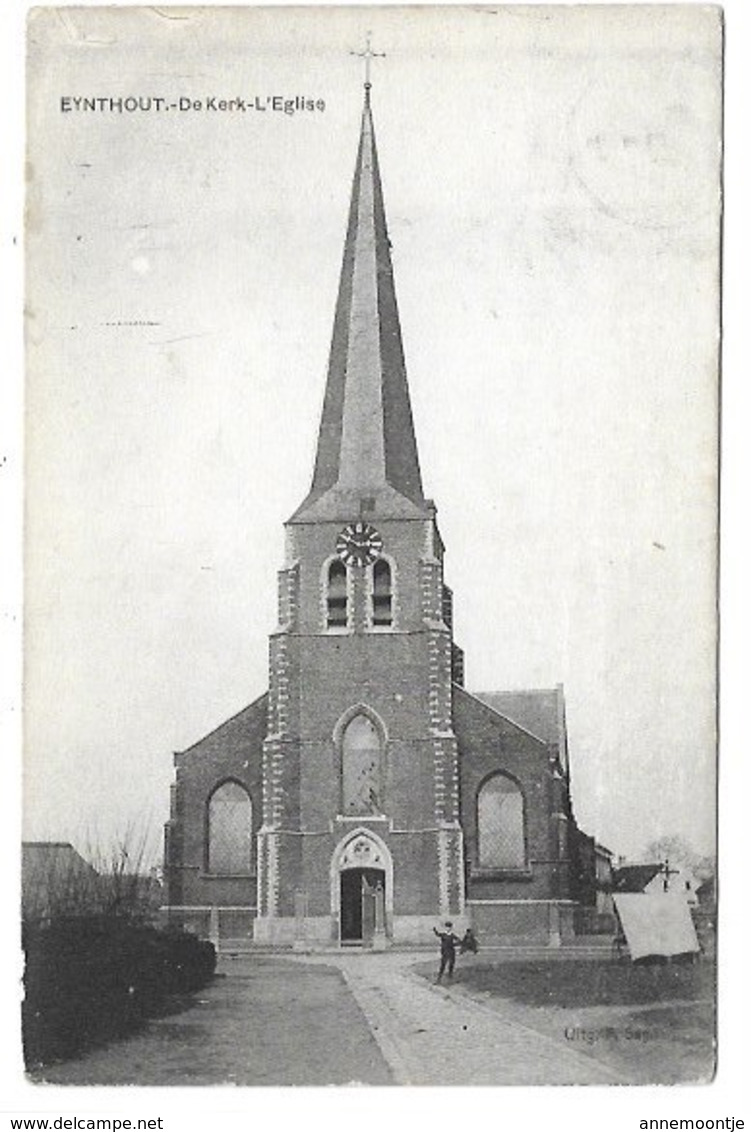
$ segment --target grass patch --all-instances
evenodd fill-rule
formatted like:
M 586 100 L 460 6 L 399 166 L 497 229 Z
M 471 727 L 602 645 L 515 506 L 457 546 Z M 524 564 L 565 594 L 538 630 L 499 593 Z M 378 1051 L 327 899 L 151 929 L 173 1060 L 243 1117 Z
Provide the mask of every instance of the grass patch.
M 468 966 L 458 972 L 457 981 L 470 989 L 532 1006 L 585 1007 L 590 1006 L 635 1005 L 678 1001 L 701 1000 L 713 1001 L 715 993 L 715 976 L 713 963 L 704 961 L 692 964 L 657 964 L 636 966 L 627 961 L 562 960 L 557 962 L 509 962 Z

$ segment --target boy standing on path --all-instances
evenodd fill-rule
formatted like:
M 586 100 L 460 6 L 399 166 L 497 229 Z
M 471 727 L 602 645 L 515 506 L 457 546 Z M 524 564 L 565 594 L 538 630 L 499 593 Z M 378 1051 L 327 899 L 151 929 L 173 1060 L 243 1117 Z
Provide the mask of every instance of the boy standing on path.
M 440 966 L 436 982 L 440 983 L 443 975 L 447 968 L 449 981 L 453 978 L 456 954 L 456 946 L 461 942 L 453 932 L 453 923 L 449 921 L 444 924 L 444 931 L 439 931 L 433 927 L 434 934 L 440 939 Z

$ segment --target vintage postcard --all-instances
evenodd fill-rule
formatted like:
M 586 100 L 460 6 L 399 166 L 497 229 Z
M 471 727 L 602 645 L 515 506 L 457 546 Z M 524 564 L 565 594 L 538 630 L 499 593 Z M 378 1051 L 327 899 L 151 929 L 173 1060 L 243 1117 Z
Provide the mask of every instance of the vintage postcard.
M 710 1082 L 715 1070 L 717 593 L 722 14 L 713 6 L 410 8 L 37 8 L 28 21 L 26 667 L 23 885 L 26 968 L 24 1051 L 30 1081 L 82 1085 L 638 1085 Z

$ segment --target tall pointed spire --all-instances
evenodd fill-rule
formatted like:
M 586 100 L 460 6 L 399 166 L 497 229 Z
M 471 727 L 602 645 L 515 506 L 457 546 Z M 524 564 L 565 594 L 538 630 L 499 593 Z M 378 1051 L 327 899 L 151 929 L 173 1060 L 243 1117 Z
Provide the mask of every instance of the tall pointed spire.
M 386 503 L 397 494 L 422 509 L 424 500 L 407 380 L 370 102 L 370 82 L 366 82 L 360 137 L 342 265 L 326 387 L 311 492 L 296 515 L 301 518 L 314 507 L 325 518 L 325 495 L 340 510 L 357 507 L 361 498 L 381 499 Z

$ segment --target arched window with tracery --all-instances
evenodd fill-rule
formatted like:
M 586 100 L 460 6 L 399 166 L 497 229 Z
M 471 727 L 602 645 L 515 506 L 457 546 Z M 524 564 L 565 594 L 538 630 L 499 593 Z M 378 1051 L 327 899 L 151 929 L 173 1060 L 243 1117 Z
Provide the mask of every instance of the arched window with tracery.
M 341 739 L 341 748 L 343 811 L 344 815 L 366 815 L 382 813 L 381 763 L 382 743 L 377 725 L 365 714 L 361 713 L 354 716 L 344 729 Z
M 477 816 L 479 865 L 484 868 L 523 868 L 526 862 L 524 816 L 524 798 L 519 785 L 507 774 L 499 771 L 487 779 L 479 790 L 477 802 Z
M 335 558 L 328 567 L 326 585 L 327 629 L 334 629 L 346 628 L 348 624 L 348 597 L 346 568 L 343 562 Z
M 210 796 L 208 803 L 207 826 L 207 863 L 209 872 L 222 875 L 250 874 L 253 864 L 253 811 L 251 799 L 246 789 L 239 782 L 227 781 L 217 787 Z
M 372 565 L 372 624 L 376 627 L 391 627 L 393 623 L 393 583 L 391 565 L 386 559 L 380 558 Z

